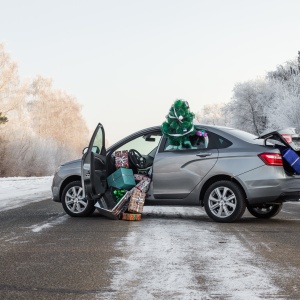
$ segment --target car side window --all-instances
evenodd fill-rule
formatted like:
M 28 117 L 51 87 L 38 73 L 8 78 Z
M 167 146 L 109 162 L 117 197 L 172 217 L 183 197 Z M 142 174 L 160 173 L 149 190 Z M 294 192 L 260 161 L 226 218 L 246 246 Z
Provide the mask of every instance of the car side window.
M 203 129 L 197 129 L 197 131 L 195 135 L 189 137 L 190 144 L 188 144 L 187 148 L 184 144 L 182 147 L 178 147 L 171 145 L 170 144 L 169 140 L 167 139 L 164 149 L 164 151 L 178 151 L 187 150 L 185 151 L 192 150 L 214 149 L 217 149 L 226 148 L 232 145 L 232 142 L 231 142 L 223 137 L 216 134 Z
M 213 148 L 219 149 L 226 148 L 230 147 L 232 144 L 232 142 L 225 138 L 217 134 L 211 132 L 210 135 L 211 139 L 213 143 Z

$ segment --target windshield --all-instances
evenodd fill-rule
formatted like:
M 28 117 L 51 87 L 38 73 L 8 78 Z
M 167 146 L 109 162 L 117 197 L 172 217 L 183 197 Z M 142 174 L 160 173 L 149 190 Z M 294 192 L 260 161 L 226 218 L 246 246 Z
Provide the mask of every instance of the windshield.
M 134 149 L 136 150 L 143 155 L 148 155 L 153 152 L 154 149 L 156 149 L 160 141 L 161 137 L 161 135 L 152 135 L 147 138 L 146 139 L 143 135 L 135 139 L 128 142 L 117 149 L 116 148 L 117 151 Z

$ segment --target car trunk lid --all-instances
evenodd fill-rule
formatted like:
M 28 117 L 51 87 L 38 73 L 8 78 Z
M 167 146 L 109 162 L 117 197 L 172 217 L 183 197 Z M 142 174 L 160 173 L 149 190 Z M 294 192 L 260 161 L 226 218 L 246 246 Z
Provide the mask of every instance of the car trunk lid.
M 272 145 L 279 150 L 283 158 L 283 166 L 287 174 L 291 175 L 296 174 L 300 175 L 300 138 L 299 131 L 295 128 L 288 128 L 282 129 L 270 132 L 260 136 L 259 138 L 264 140 L 265 145 Z

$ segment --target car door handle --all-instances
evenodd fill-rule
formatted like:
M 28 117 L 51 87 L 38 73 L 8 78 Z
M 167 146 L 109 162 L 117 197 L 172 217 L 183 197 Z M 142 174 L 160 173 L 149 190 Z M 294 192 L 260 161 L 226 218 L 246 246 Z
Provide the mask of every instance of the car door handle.
M 196 156 L 203 157 L 211 156 L 212 154 L 213 153 L 204 152 L 202 153 L 196 154 Z

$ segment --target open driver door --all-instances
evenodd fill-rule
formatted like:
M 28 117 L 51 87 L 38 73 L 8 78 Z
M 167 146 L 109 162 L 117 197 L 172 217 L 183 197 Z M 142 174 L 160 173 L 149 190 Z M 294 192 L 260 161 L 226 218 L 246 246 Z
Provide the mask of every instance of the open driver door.
M 105 192 L 107 188 L 106 160 L 105 135 L 103 126 L 99 123 L 96 128 L 90 141 L 89 145 L 84 154 L 82 158 L 81 165 L 81 170 L 82 186 L 84 191 L 84 195 L 88 201 L 93 201 L 100 198 Z

